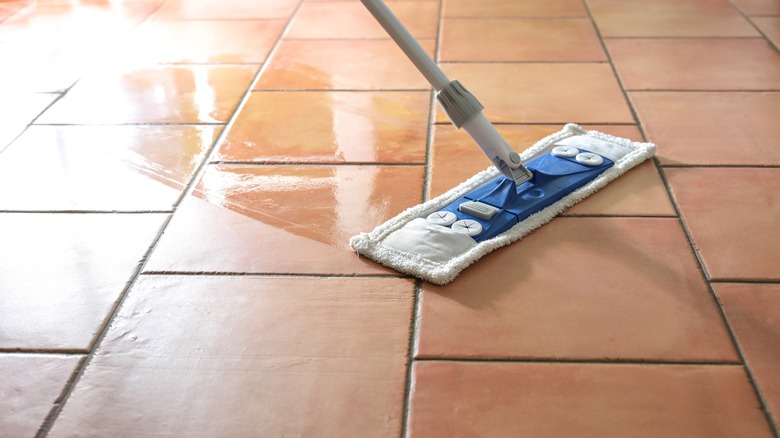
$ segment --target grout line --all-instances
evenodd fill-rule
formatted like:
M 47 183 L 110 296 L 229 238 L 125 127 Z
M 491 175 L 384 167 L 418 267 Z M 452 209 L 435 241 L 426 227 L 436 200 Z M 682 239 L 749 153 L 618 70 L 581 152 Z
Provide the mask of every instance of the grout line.
M 672 164 L 659 164 L 659 167 L 668 168 L 666 169 L 674 168 L 717 169 L 724 169 L 732 168 L 739 169 L 744 168 L 767 169 L 780 168 L 780 164 L 688 164 L 674 163 Z
M 81 349 L 68 348 L 62 349 L 54 348 L 50 349 L 42 348 L 0 348 L 0 354 L 38 354 L 61 355 L 77 356 L 82 355 L 86 357 L 88 351 Z
M 215 126 L 217 127 L 226 125 L 225 123 L 217 122 L 212 123 L 206 122 L 128 122 L 123 123 L 87 123 L 89 124 L 81 123 L 45 123 L 35 124 L 35 126 L 40 126 L 67 127 L 71 126 L 82 127 L 100 127 L 104 126 L 109 127 L 122 127 L 127 126 L 150 127 L 183 126 L 204 126 L 208 127 Z
M 4 210 L 0 209 L 0 214 L 172 214 L 173 210 L 130 210 L 126 211 L 122 210 L 49 210 Z
M 445 357 L 417 356 L 416 361 L 435 362 L 487 363 L 530 364 L 580 364 L 603 365 L 631 365 L 646 366 L 650 365 L 667 366 L 729 366 L 740 367 L 744 365 L 740 362 L 718 361 L 670 361 L 647 359 L 586 359 L 564 358 L 498 358 L 476 357 Z
M 625 92 L 636 93 L 652 93 L 656 92 L 675 93 L 773 93 L 780 92 L 780 88 L 776 89 L 671 89 L 654 88 L 650 89 L 626 89 Z
M 401 436 L 403 438 L 408 435 L 409 423 L 411 412 L 412 397 L 415 386 L 414 370 L 415 358 L 419 336 L 419 324 L 422 288 L 422 281 L 416 278 L 414 288 L 414 296 L 409 331 L 409 340 L 407 352 L 407 357 L 404 394 L 402 407 Z
M 377 166 L 400 167 L 421 167 L 427 164 L 423 162 L 416 163 L 414 162 L 373 162 L 367 161 L 363 162 L 359 161 L 347 162 L 311 161 L 244 161 L 218 160 L 209 162 L 209 164 L 214 165 L 245 166 L 255 167 L 256 166 L 337 166 L 341 167 L 358 166 Z
M 610 61 L 604 60 L 584 60 L 580 61 L 572 60 L 445 60 L 440 62 L 443 64 L 505 64 L 509 65 L 526 64 L 571 64 L 575 65 L 588 64 L 606 64 Z
M 731 40 L 735 39 L 740 40 L 749 40 L 753 39 L 758 40 L 763 38 L 760 36 L 608 36 L 602 38 L 606 40 Z
M 723 284 L 727 283 L 738 284 L 780 284 L 780 279 L 777 278 L 773 279 L 747 278 L 719 278 L 715 279 L 709 279 L 710 283 L 715 284 Z
M 727 2 L 759 33 L 760 37 L 766 41 L 775 51 L 780 52 L 780 47 L 774 43 L 772 39 L 753 21 L 753 18 L 763 17 L 761 16 L 751 16 L 745 13 L 741 8 L 736 5 L 730 0 Z
M 321 278 L 325 279 L 330 278 L 380 279 L 393 279 L 414 278 L 408 275 L 378 274 L 346 274 L 324 273 L 274 273 L 252 272 L 207 271 L 161 271 L 156 270 L 140 272 L 144 276 L 177 276 L 200 277 L 239 277 L 262 278 Z
M 162 224 L 159 231 L 129 279 L 107 316 L 100 330 L 94 339 L 87 355 L 81 363 L 77 366 L 54 405 L 45 418 L 36 434 L 36 438 L 42 438 L 47 436 L 73 392 L 89 364 L 92 360 L 118 314 L 129 292 L 139 278 L 150 257 L 173 218 L 171 213 Z M 269 63 L 265 62 L 258 71 L 239 102 L 225 127 L 220 133 L 204 156 L 197 170 L 192 176 L 188 185 L 182 192 L 174 206 L 174 212 L 181 201 L 191 194 L 205 170 L 209 161 L 219 148 L 220 144 L 249 98 L 252 90 Z M 278 48 L 284 35 L 289 28 L 294 16 L 303 4 L 303 0 L 300 0 L 268 56 L 269 61 Z M 155 13 L 169 3 L 162 3 L 155 11 Z M 144 20 L 149 20 L 153 13 Z

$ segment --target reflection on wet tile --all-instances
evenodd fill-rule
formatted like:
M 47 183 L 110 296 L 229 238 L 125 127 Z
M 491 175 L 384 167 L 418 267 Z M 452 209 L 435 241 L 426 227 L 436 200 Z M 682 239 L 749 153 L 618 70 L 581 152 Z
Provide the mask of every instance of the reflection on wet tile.
M 616 78 L 608 64 L 597 63 L 512 63 L 508 64 L 488 63 L 444 63 L 443 68 L 450 78 L 460 80 L 485 106 L 484 113 L 492 122 L 513 123 L 623 123 L 635 123 Z M 436 122 L 448 122 L 446 115 L 437 107 Z
M 415 364 L 409 430 L 411 437 L 444 436 L 559 436 L 596 437 L 619 436 L 648 437 L 713 437 L 724 438 L 736 436 L 771 437 L 772 433 L 761 411 L 759 402 L 742 366 L 702 366 L 664 365 L 485 363 L 424 362 Z
M 470 0 L 444 0 L 444 17 L 571 17 L 576 16 L 584 18 L 587 14 L 582 1 L 576 0 L 528 0 L 524 1 L 508 0 L 484 0 L 477 2 Z
M 502 19 L 446 18 L 443 23 L 440 61 L 603 61 L 607 59 L 591 22 L 588 18 L 554 19 Z
M 776 421 L 780 416 L 780 284 L 735 284 L 719 283 L 714 285 L 715 290 L 723 305 L 727 317 L 753 376 L 770 411 Z
M 631 92 L 630 96 L 650 141 L 656 142 L 659 146 L 657 154 L 661 164 L 728 165 L 780 165 L 780 150 L 777 146 L 777 140 L 780 136 L 780 92 Z
M 136 123 L 221 123 L 226 122 L 235 109 L 259 66 L 167 66 L 169 67 L 127 68 L 105 70 L 84 78 L 40 118 L 37 123 L 107 124 Z
M 166 210 L 171 208 L 199 165 L 221 128 L 200 126 L 33 126 L 0 156 L 0 185 L 15 189 L 0 191 L 0 210 Z
M 669 168 L 665 170 L 672 191 L 702 259 L 711 279 L 780 279 L 777 261 L 780 255 L 780 168 Z
M 780 59 L 775 51 L 766 41 L 759 39 L 606 39 L 605 43 L 611 55 L 626 90 L 768 90 L 780 88 Z
M 425 79 L 391 39 L 378 40 L 288 40 L 281 43 L 277 52 L 257 84 L 256 89 L 273 90 L 426 90 L 431 88 Z M 434 43 L 433 39 L 422 39 L 418 42 L 432 55 Z
M 360 39 L 365 38 L 387 38 L 388 35 L 360 2 L 337 1 L 339 2 L 304 2 L 297 13 L 286 37 L 307 39 L 330 38 Z M 415 38 L 435 38 L 437 31 L 439 5 L 437 1 L 391 1 L 386 4 Z
M 245 272 L 274 273 L 363 274 L 392 272 L 356 255 L 348 245 L 348 238 L 360 232 L 366 232 L 421 200 L 423 170 L 421 166 L 241 166 L 220 165 L 210 167 L 196 189 L 196 196 L 185 199 L 145 268 L 150 271 Z
M 0 348 L 87 350 L 109 313 L 165 219 L 165 215 L 139 214 L 128 215 L 114 214 L 89 215 L 73 214 L 28 214 L 6 213 L 0 215 L 0 279 L 0 307 L 3 311 L 3 317 L 0 321 Z
M 718 361 L 735 362 L 739 360 L 715 303 L 703 279 L 677 218 L 563 218 L 559 217 L 521 240 L 490 254 L 466 270 L 452 283 L 443 288 L 424 283 L 421 304 L 417 353 L 419 357 L 542 358 L 582 360 L 624 359 L 676 361 Z
M 726 0 L 689 0 L 682 2 L 675 0 L 659 0 L 639 2 L 628 2 L 620 0 L 589 0 L 588 5 L 603 37 L 758 37 L 759 35 L 746 19 Z
M 244 0 L 202 0 L 195 2 L 187 0 L 174 0 L 164 6 L 156 18 L 168 20 L 196 20 L 219 19 L 255 19 L 288 18 L 294 11 L 300 0 L 264 0 L 260 2 L 248 2 Z
M 232 161 L 280 162 L 373 162 L 424 163 L 430 100 L 429 92 L 256 92 L 251 95 L 221 147 L 215 160 Z
M 413 282 L 399 279 L 337 279 L 217 277 L 154 277 L 147 277 L 134 287 L 95 357 L 86 370 L 53 429 L 51 436 L 71 436 L 77 432 L 92 436 L 110 436 L 118 430 L 133 436 L 165 435 L 188 436 L 250 436 L 259 434 L 271 436 L 355 436 L 398 437 L 401 427 L 409 330 L 413 298 Z
M 35 436 L 38 430 L 59 396 L 81 358 L 77 356 L 43 355 L 36 354 L 1 354 L 0 359 L 0 410 L 3 414 L 0 418 L 0 429 L 5 437 L 22 437 Z
M 25 93 L 14 95 L 4 92 L 2 101 L 0 99 L 0 120 L 2 120 L 2 124 L 0 124 L 0 152 L 25 130 L 28 124 L 59 96 L 55 94 Z
M 131 58 L 136 64 L 150 63 L 262 63 L 279 37 L 286 22 L 285 20 L 233 20 L 229 21 L 183 21 L 169 22 L 153 21 L 134 31 L 125 48 L 125 58 Z

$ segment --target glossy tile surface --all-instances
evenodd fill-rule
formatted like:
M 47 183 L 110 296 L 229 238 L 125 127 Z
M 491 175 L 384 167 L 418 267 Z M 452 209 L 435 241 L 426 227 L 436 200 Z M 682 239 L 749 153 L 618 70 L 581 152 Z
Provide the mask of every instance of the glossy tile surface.
M 195 2 L 184 0 L 173 0 L 165 5 L 156 18 L 166 20 L 196 20 L 219 19 L 267 19 L 280 18 L 287 19 L 301 0 L 265 0 L 261 2 L 248 2 L 244 0 L 202 0 Z
M 444 62 L 457 61 L 600 61 L 607 59 L 590 20 L 586 18 L 554 18 L 550 19 L 530 18 L 498 19 L 448 18 L 443 21 L 440 60 Z
M 755 377 L 774 420 L 780 419 L 780 284 L 733 284 L 723 283 L 715 285 L 715 291 L 724 304 L 725 314 L 734 328 L 736 338 L 745 353 L 747 362 Z
M 758 33 L 744 17 L 726 0 L 689 0 L 684 2 L 673 0 L 662 0 L 629 2 L 618 0 L 588 0 L 588 5 L 603 37 L 758 37 Z
M 18 437 L 35 436 L 81 358 L 76 356 L 26 354 L 1 354 L 0 359 L 0 410 L 3 414 L 0 418 L 0 429 L 5 436 L 14 436 Z
M 780 125 L 776 122 L 780 114 L 780 92 L 632 92 L 629 97 L 636 108 L 649 140 L 660 145 L 657 155 L 662 164 L 719 165 L 780 165 L 780 150 L 777 146 L 777 139 L 780 135 Z
M 87 351 L 95 335 L 99 333 L 114 303 L 120 296 L 164 220 L 164 215 L 121 215 L 115 214 L 97 215 L 0 213 L 0 289 L 0 308 L 4 309 L 0 322 L 0 349 L 50 349 Z
M 206 126 L 32 126 L 0 156 L 0 185 L 16 189 L 0 191 L 0 210 L 97 210 L 142 211 L 171 209 L 192 177 L 221 128 Z
M 449 17 L 534 17 L 555 17 L 586 16 L 587 13 L 581 1 L 571 0 L 531 0 L 519 2 L 512 0 L 485 0 L 477 3 L 470 0 L 444 0 L 444 16 Z
M 337 274 L 372 274 L 392 272 L 356 255 L 348 245 L 348 238 L 362 231 L 368 231 L 407 208 L 418 204 L 422 197 L 422 166 L 237 166 L 221 165 L 209 167 L 193 196 L 183 202 L 146 267 L 150 271 L 229 272 Z
M 50 436 L 57 437 L 78 433 L 96 436 L 113 435 L 117 430 L 129 435 L 243 436 L 261 433 L 276 436 L 398 436 L 401 426 L 406 357 L 413 299 L 411 281 L 395 279 L 222 278 L 221 277 L 147 277 L 133 289 L 114 326 L 82 378 Z
M 128 40 L 126 50 L 135 63 L 141 64 L 160 63 L 209 63 L 213 64 L 238 63 L 262 63 L 280 36 L 286 21 L 282 19 L 265 20 L 183 21 L 172 22 L 164 21 L 152 21 L 135 30 Z
M 424 163 L 430 103 L 430 92 L 253 92 L 214 159 L 224 161 L 281 162 L 363 162 Z M 292 124 L 296 129 L 288 129 Z
M 765 40 L 759 39 L 607 39 L 605 42 L 626 90 L 780 90 L 780 58 L 777 53 Z
M 421 302 L 417 355 L 421 357 L 551 358 L 585 360 L 616 359 L 683 361 L 739 361 L 725 327 L 677 220 L 672 218 L 657 219 L 558 218 L 514 244 L 492 253 L 460 275 L 452 284 L 442 287 L 424 284 Z
M 711 278 L 716 279 L 780 279 L 780 273 L 776 261 L 780 255 L 780 229 L 777 225 L 780 220 L 780 168 L 703 168 L 679 169 L 671 168 L 665 170 L 672 191 Z
M 380 39 L 378 40 L 289 40 L 283 41 L 265 73 L 261 77 L 255 89 L 267 90 L 425 90 L 430 88 L 425 79 L 391 39 Z M 431 53 L 435 42 L 430 39 L 424 39 L 419 41 L 422 47 Z
M 460 80 L 485 106 L 483 112 L 493 123 L 593 123 L 634 123 L 629 108 L 609 65 L 601 63 L 509 63 L 505 64 L 485 63 L 450 63 L 442 65 L 444 70 L 451 78 Z M 437 107 L 436 122 L 449 122 L 445 114 Z
M 373 38 L 388 38 L 387 34 L 362 4 L 356 1 L 314 2 L 309 1 L 303 3 L 295 17 L 287 36 L 296 39 L 332 39 L 341 38 L 350 39 Z M 435 38 L 437 33 L 438 15 L 439 5 L 437 1 L 388 1 L 387 5 L 415 38 Z
M 689 437 L 693 436 L 726 437 L 736 436 L 771 437 L 772 433 L 761 413 L 758 401 L 742 368 L 738 366 L 653 366 L 608 364 L 551 364 L 467 363 L 434 362 L 417 364 L 414 369 L 415 387 L 412 396 L 409 430 L 412 437 L 440 436 L 562 436 L 599 437 L 609 436 L 666 437 Z
M 37 124 L 112 124 L 135 123 L 225 123 L 232 114 L 259 66 L 242 66 L 179 66 L 157 67 L 128 67 L 100 71 L 81 80 L 69 92 L 38 119 Z

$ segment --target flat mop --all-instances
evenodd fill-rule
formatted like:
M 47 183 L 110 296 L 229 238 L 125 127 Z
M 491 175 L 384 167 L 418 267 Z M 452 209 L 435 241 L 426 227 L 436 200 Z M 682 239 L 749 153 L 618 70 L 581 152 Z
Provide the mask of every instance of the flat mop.
M 359 253 L 388 267 L 439 285 L 452 281 L 462 270 L 494 250 L 518 240 L 654 154 L 655 146 L 649 143 L 640 143 L 594 131 L 587 131 L 574 124 L 566 124 L 562 130 L 541 140 L 520 154 L 511 148 L 482 112 L 483 106 L 462 84 L 447 77 L 381 0 L 360 0 L 437 91 L 437 99 L 452 122 L 458 129 L 463 128 L 494 164 L 441 196 L 409 209 L 367 233 L 362 233 L 350 239 L 350 245 Z

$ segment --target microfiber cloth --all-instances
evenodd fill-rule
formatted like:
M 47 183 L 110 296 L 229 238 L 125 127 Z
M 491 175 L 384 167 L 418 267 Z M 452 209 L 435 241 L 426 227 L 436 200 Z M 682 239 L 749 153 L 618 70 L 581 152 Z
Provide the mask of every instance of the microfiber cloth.
M 443 285 L 451 281 L 464 269 L 492 251 L 521 239 L 532 231 L 548 222 L 568 208 L 595 192 L 622 174 L 654 155 L 655 144 L 636 142 L 595 131 L 588 131 L 575 124 L 567 124 L 562 130 L 539 141 L 520 155 L 524 163 L 551 151 L 556 146 L 574 147 L 600 155 L 614 161 L 613 165 L 587 184 L 569 193 L 556 202 L 524 219 L 506 231 L 492 238 L 478 242 L 468 235 L 431 222 L 426 218 L 478 188 L 498 178 L 501 173 L 493 166 L 481 172 L 444 194 L 407 210 L 377 227 L 369 233 L 362 233 L 351 238 L 349 243 L 357 252 L 388 267 L 438 285 Z

